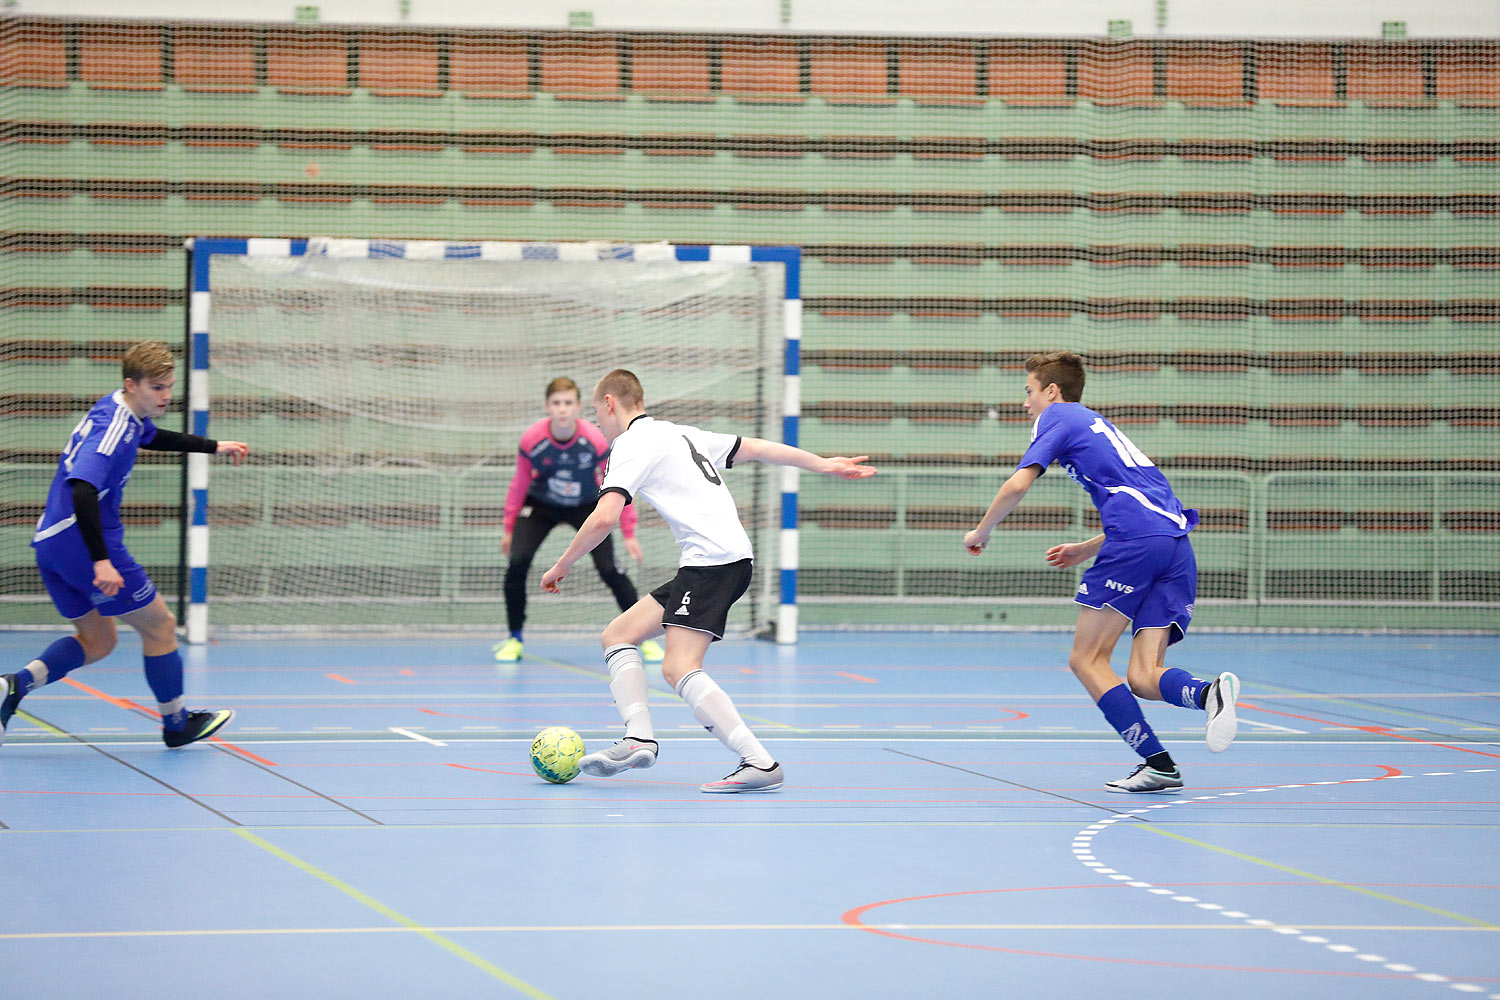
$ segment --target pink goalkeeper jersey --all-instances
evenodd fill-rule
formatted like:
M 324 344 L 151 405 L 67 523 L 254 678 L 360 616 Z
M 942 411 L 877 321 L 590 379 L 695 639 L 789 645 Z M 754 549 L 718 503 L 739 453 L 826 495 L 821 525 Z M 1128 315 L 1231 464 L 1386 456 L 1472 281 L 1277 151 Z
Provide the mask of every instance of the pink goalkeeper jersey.
M 507 493 L 504 516 L 504 531 L 511 534 L 522 507 L 529 502 L 539 502 L 562 508 L 593 507 L 597 499 L 599 487 L 608 453 L 608 445 L 601 431 L 590 422 L 580 419 L 571 440 L 559 441 L 550 435 L 550 419 L 544 418 L 529 426 L 520 439 L 516 470 Z M 634 538 L 638 514 L 628 505 L 622 514 L 620 525 L 625 538 Z

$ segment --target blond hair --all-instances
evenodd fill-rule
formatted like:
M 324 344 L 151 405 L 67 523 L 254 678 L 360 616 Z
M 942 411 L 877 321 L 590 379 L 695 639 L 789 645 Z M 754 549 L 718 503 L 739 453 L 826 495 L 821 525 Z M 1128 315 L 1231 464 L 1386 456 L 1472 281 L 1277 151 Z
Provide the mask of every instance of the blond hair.
M 617 402 L 629 409 L 642 407 L 644 400 L 644 391 L 639 379 L 630 371 L 623 369 L 615 369 L 601 378 L 594 391 L 594 400 L 600 400 L 606 395 L 612 395 Z
M 166 344 L 158 341 L 148 341 L 135 344 L 123 356 L 121 364 L 123 378 L 139 383 L 146 379 L 159 379 L 171 373 L 175 367 L 175 359 Z

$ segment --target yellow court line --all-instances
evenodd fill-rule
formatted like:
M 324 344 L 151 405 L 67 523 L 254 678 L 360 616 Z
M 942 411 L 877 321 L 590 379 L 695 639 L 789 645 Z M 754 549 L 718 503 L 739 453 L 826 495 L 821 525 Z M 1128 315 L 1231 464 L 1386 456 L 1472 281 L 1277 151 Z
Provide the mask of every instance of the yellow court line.
M 71 739 L 70 735 L 65 731 L 30 714 L 24 710 L 17 708 L 15 714 L 53 735 L 69 739 Z
M 606 671 L 592 670 L 542 656 L 530 656 L 530 658 L 555 667 L 608 682 L 609 676 Z M 772 726 L 789 732 L 806 733 L 811 731 L 746 713 L 741 708 L 740 713 L 743 718 L 761 725 Z M 664 691 L 648 689 L 648 704 L 654 697 L 657 704 L 662 704 L 661 699 L 668 697 Z
M 239 936 L 438 933 L 681 932 L 861 931 L 878 930 L 933 931 L 1133 931 L 1216 931 L 1265 932 L 1273 928 L 1242 923 L 1215 924 L 997 923 L 916 923 L 856 924 L 838 923 L 780 924 L 522 925 L 465 925 L 418 928 L 398 926 L 307 928 L 247 928 L 64 932 L 21 932 L 0 934 L 0 940 L 109 939 L 184 937 L 228 937 Z M 1445 925 L 1390 925 L 1296 924 L 1305 931 L 1343 931 L 1485 933 L 1496 929 Z
M 549 995 L 438 933 L 378 901 L 349 884 L 284 850 L 243 828 L 236 828 L 232 832 L 258 847 L 315 877 L 353 899 L 419 935 L 491 976 L 503 982 L 534 1000 L 556 1000 Z
M 1421 910 L 1438 916 L 1472 925 L 1485 930 L 1500 930 L 1500 926 L 1487 921 L 1376 891 L 1342 881 L 1318 875 L 1251 855 L 1205 842 L 1165 829 L 1153 823 L 1133 824 L 1134 828 L 1143 830 L 1244 861 L 1326 885 L 1342 889 L 1384 901 Z

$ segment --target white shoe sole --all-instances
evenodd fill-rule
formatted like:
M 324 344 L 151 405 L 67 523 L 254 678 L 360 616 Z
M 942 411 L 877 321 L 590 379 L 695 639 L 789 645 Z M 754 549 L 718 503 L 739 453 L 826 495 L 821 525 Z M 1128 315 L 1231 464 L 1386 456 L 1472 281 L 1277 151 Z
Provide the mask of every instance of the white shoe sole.
M 1229 747 L 1237 736 L 1238 723 L 1235 704 L 1240 688 L 1240 682 L 1237 676 L 1231 672 L 1224 672 L 1214 681 L 1206 702 L 1209 715 L 1205 731 L 1205 738 L 1208 749 L 1214 753 L 1222 752 Z
M 757 776 L 745 781 L 733 781 L 726 779 L 701 785 L 700 792 L 712 794 L 737 794 L 776 791 L 783 786 L 784 777 L 778 765 L 774 780 L 763 780 Z
M 780 789 L 783 783 L 779 781 L 773 784 L 750 787 L 746 787 L 742 785 L 726 786 L 719 783 L 711 783 L 700 786 L 700 792 L 711 794 L 743 794 L 775 791 Z
M 1184 787 L 1180 784 L 1147 788 L 1129 788 L 1106 782 L 1104 786 L 1107 791 L 1130 794 L 1156 794 L 1179 791 Z
M 610 777 L 626 770 L 639 768 L 643 769 L 653 766 L 656 760 L 656 754 L 642 747 L 623 760 L 615 760 L 601 754 L 587 755 L 580 760 L 579 767 L 582 772 L 593 776 Z

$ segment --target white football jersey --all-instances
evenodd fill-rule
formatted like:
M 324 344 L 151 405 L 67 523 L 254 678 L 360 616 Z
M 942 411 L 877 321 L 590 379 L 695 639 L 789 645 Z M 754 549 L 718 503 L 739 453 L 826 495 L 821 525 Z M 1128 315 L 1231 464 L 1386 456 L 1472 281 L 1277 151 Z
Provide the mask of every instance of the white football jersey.
M 646 499 L 668 523 L 681 549 L 680 566 L 722 565 L 753 557 L 751 544 L 738 515 L 736 504 L 719 471 L 730 468 L 741 440 L 738 436 L 707 431 L 645 416 L 637 417 L 612 444 L 606 475 L 600 487 L 601 494 L 613 490 L 632 500 Z

